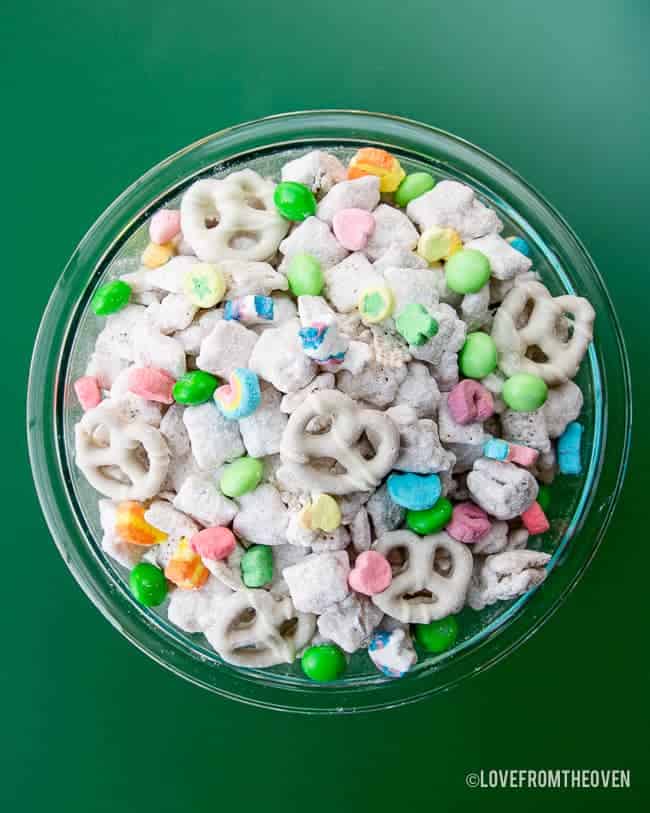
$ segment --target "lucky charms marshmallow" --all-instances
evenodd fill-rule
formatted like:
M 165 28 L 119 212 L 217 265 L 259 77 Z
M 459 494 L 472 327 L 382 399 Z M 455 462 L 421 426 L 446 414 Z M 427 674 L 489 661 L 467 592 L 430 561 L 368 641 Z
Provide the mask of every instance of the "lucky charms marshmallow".
M 553 493 L 584 469 L 589 436 L 580 417 L 584 398 L 574 379 L 593 336 L 594 309 L 582 296 L 551 294 L 535 269 L 536 248 L 517 234 L 504 236 L 500 218 L 468 185 L 424 172 L 407 173 L 398 158 L 378 147 L 362 147 L 344 160 L 321 150 L 290 157 L 278 177 L 264 177 L 251 168 L 196 181 L 182 195 L 179 208 L 159 208 L 148 222 L 148 243 L 139 259 L 99 287 L 90 304 L 101 326 L 85 372 L 73 384 L 81 413 L 75 429 L 76 464 L 97 493 L 104 551 L 128 569 L 133 600 L 167 613 L 170 621 L 190 634 L 202 634 L 223 660 L 239 667 L 263 668 L 295 662 L 309 680 L 331 683 L 344 675 L 350 657 L 364 659 L 387 678 L 403 677 L 418 662 L 448 651 L 468 633 L 459 614 L 516 598 L 544 582 L 552 551 Z

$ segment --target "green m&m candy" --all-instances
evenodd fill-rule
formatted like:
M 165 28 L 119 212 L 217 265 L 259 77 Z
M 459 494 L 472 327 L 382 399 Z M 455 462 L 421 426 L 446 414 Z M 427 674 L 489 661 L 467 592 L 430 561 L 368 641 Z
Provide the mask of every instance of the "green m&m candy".
M 212 396 L 219 382 L 216 377 L 202 370 L 196 370 L 187 373 L 177 380 L 172 389 L 172 396 L 176 402 L 187 405 L 197 405 L 208 401 Z
M 301 660 L 301 665 L 304 673 L 312 680 L 319 682 L 328 682 L 336 680 L 344 673 L 347 665 L 345 657 L 341 649 L 333 643 L 309 647 L 304 653 Z
M 452 503 L 446 498 L 440 497 L 433 507 L 425 510 L 407 510 L 406 517 L 406 523 L 409 529 L 422 536 L 435 533 L 445 527 L 451 519 L 453 508 Z
M 460 294 L 478 293 L 490 279 L 491 270 L 488 258 L 480 251 L 473 249 L 460 249 L 449 258 L 445 265 L 445 278 L 447 286 L 453 291 Z
M 541 377 L 527 373 L 516 373 L 505 381 L 502 392 L 502 398 L 509 408 L 515 411 L 530 412 L 537 410 L 545 403 L 548 393 L 548 388 L 545 382 Z
M 408 175 L 403 179 L 394 195 L 394 200 L 397 205 L 401 207 L 406 207 L 409 202 L 431 190 L 435 185 L 435 179 L 430 174 L 423 172 L 416 172 Z
M 105 316 L 117 312 L 126 306 L 130 300 L 131 292 L 131 288 L 128 284 L 121 280 L 115 280 L 100 287 L 93 296 L 91 302 L 91 306 L 95 314 L 99 316 Z
M 245 456 L 237 459 L 226 466 L 220 481 L 220 488 L 223 494 L 228 497 L 238 497 L 249 492 L 254 490 L 259 484 L 262 478 L 263 472 L 263 465 L 262 461 L 257 459 Z
M 490 374 L 497 367 L 497 349 L 494 341 L 488 334 L 479 331 L 468 334 L 459 355 L 459 366 L 463 375 L 469 378 L 480 379 Z
M 455 616 L 451 615 L 442 619 L 425 624 L 417 624 L 415 630 L 415 637 L 417 642 L 425 649 L 429 652 L 438 654 L 443 652 L 450 648 L 456 641 L 458 634 L 458 625 Z
M 241 560 L 241 573 L 243 581 L 246 587 L 255 588 L 261 587 L 273 580 L 273 556 L 272 547 L 265 545 L 255 545 L 246 551 Z
M 295 297 L 306 295 L 316 296 L 320 295 L 324 285 L 324 278 L 320 262 L 311 255 L 304 253 L 299 253 L 294 256 L 290 262 L 287 274 L 287 279 L 290 291 Z
M 152 607 L 160 605 L 165 599 L 168 591 L 167 584 L 163 571 L 149 563 L 143 562 L 138 564 L 130 571 L 129 582 L 132 593 L 139 602 L 145 606 Z
M 274 193 L 274 203 L 280 214 L 289 221 L 302 221 L 316 213 L 316 199 L 310 188 L 303 184 L 291 181 L 287 181 L 277 184 Z

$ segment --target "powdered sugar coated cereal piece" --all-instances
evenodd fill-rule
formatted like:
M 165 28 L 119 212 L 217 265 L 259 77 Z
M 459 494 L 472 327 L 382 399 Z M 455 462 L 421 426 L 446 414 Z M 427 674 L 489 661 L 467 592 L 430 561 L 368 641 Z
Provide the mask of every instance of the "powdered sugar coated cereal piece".
M 289 587 L 292 600 L 296 608 L 304 612 L 322 613 L 334 604 L 343 601 L 349 593 L 348 578 L 350 568 L 348 556 L 344 550 L 310 555 L 298 563 L 285 569 L 283 575 Z
M 371 635 L 382 619 L 384 613 L 366 599 L 355 595 L 350 595 L 342 601 L 328 608 L 318 619 L 317 623 L 318 629 L 323 638 L 334 643 L 346 652 L 352 653 L 367 644 Z
M 222 495 L 217 488 L 217 479 L 210 476 L 204 475 L 194 475 L 186 478 L 173 501 L 174 507 L 195 519 L 198 522 L 205 526 L 224 526 L 230 524 L 238 510 L 237 504 Z
M 163 417 L 160 423 L 160 431 L 166 441 L 172 457 L 181 457 L 190 451 L 190 445 L 189 436 L 183 420 L 183 415 L 184 407 L 179 404 L 172 404 Z
M 316 375 L 317 365 L 303 353 L 299 337 L 300 322 L 295 319 L 286 322 L 278 328 L 267 329 L 259 338 L 251 355 L 249 365 L 252 370 L 283 393 L 295 392 L 307 386 Z
M 256 334 L 237 322 L 221 320 L 217 322 L 210 334 L 203 339 L 197 361 L 198 368 L 224 378 L 228 378 L 237 368 L 246 368 L 249 364 L 250 357 L 258 339 Z
M 419 474 L 439 473 L 445 471 L 451 471 L 455 463 L 456 457 L 441 445 L 436 424 L 432 419 L 419 419 L 407 425 L 400 425 L 400 453 L 393 466 L 394 470 Z
M 523 513 L 537 499 L 538 485 L 534 477 L 526 470 L 511 463 L 495 461 L 480 457 L 475 463 L 467 478 L 467 486 L 475 502 L 488 513 L 500 520 L 510 520 Z
M 375 261 L 385 255 L 390 248 L 395 252 L 396 247 L 407 252 L 412 250 L 416 247 L 418 239 L 418 233 L 409 218 L 402 212 L 392 206 L 385 204 L 380 204 L 373 212 L 375 227 L 367 242 L 364 250 L 369 259 Z
M 474 191 L 469 187 L 454 181 L 444 180 L 437 183 L 432 190 L 416 198 L 407 205 L 406 213 L 423 231 L 433 226 L 451 227 L 457 231 L 464 242 L 499 230 L 503 227 L 495 212 L 489 209 L 476 199 Z
M 573 381 L 569 381 L 564 384 L 549 389 L 547 399 L 542 408 L 549 438 L 557 438 L 564 432 L 568 424 L 577 419 L 582 409 L 584 398 L 581 390 Z
M 317 218 L 331 225 L 336 213 L 345 209 L 356 208 L 372 212 L 380 201 L 379 180 L 376 176 L 366 176 L 361 178 L 336 184 L 319 203 L 317 209 Z
M 423 269 L 428 267 L 427 261 L 414 252 L 397 243 L 391 243 L 384 252 L 373 264 L 373 268 L 377 271 L 383 272 L 388 268 L 398 268 L 405 269 L 409 268 L 418 269 Z
M 495 554 L 504 551 L 508 545 L 509 535 L 509 525 L 504 521 L 494 521 L 486 534 L 472 544 L 472 553 L 474 556 Z
M 291 181 L 307 185 L 315 195 L 325 194 L 336 184 L 346 179 L 346 169 L 336 156 L 316 149 L 283 165 L 281 173 L 282 181 Z
M 305 253 L 310 255 L 320 263 L 323 270 L 332 267 L 339 263 L 348 255 L 348 251 L 337 241 L 330 229 L 329 225 L 316 217 L 309 217 L 297 226 L 281 244 L 279 248 L 284 257 L 280 267 L 280 271 L 286 271 L 291 260 L 295 255 Z
M 337 375 L 337 385 L 340 390 L 356 400 L 361 400 L 378 407 L 383 408 L 393 403 L 399 387 L 406 377 L 406 368 L 389 368 L 370 363 L 360 374 L 354 375 L 346 370 Z
M 397 529 L 404 521 L 406 513 L 405 509 L 394 502 L 390 497 L 387 490 L 385 483 L 373 493 L 368 501 L 366 507 L 374 532 L 375 537 L 380 537 L 385 533 Z
M 290 414 L 301 405 L 308 396 L 314 392 L 325 389 L 333 389 L 335 385 L 335 379 L 333 373 L 322 373 L 315 378 L 305 387 L 295 392 L 286 394 L 282 398 L 280 406 L 280 410 L 286 414 Z
M 135 360 L 135 335 L 137 328 L 143 321 L 143 317 L 146 310 L 143 306 L 129 304 L 119 311 L 108 316 L 104 328 L 96 340 L 95 351 L 110 356 L 131 361 Z
M 476 559 L 474 570 L 467 597 L 467 604 L 474 609 L 479 610 L 500 600 L 509 600 L 517 597 L 543 582 L 547 575 L 545 566 L 551 558 L 549 554 L 526 550 L 514 550 L 488 556 L 483 560 L 481 556 Z
M 223 273 L 229 298 L 236 298 L 247 295 L 269 295 L 275 291 L 288 291 L 288 283 L 285 275 L 275 270 L 268 262 L 252 262 L 241 260 L 224 260 L 218 264 L 218 268 Z
M 168 334 L 183 330 L 191 324 L 198 310 L 198 309 L 184 294 L 168 293 L 161 301 L 154 314 L 153 319 L 154 323 L 161 333 Z
M 150 290 L 159 290 L 171 293 L 182 294 L 184 289 L 184 280 L 186 274 L 198 260 L 195 256 L 177 256 L 170 259 L 164 266 L 154 269 L 141 268 L 136 271 L 122 275 L 120 279 L 130 285 L 134 294 Z
M 455 420 L 448 403 L 449 394 L 443 394 L 439 403 L 438 416 L 438 428 L 441 440 L 444 444 L 455 443 L 471 444 L 482 447 L 488 438 L 487 434 L 484 430 L 481 422 L 474 422 L 462 424 Z
M 223 308 L 216 308 L 211 310 L 204 312 L 189 326 L 183 330 L 179 331 L 174 334 L 174 338 L 181 343 L 187 355 L 194 356 L 198 356 L 201 344 L 204 338 L 211 333 L 217 322 L 223 319 Z
M 491 322 L 491 315 L 489 309 L 490 294 L 489 289 L 487 285 L 477 292 L 464 295 L 460 306 L 461 316 L 467 327 L 468 332 L 475 331 L 485 326 L 489 326 Z
M 414 359 L 425 361 L 435 367 L 440 364 L 445 354 L 456 354 L 463 346 L 466 336 L 467 329 L 465 324 L 457 315 L 452 306 L 441 303 L 429 309 L 429 313 L 436 321 L 438 325 L 438 331 L 431 339 L 421 346 L 410 346 L 409 349 Z
M 223 601 L 233 594 L 232 590 L 217 579 L 211 576 L 201 588 L 196 590 L 173 590 L 167 612 L 170 621 L 184 631 L 194 633 L 202 632 L 214 623 L 220 612 Z
M 354 253 L 336 265 L 324 270 L 325 284 L 325 296 L 338 312 L 348 312 L 356 309 L 361 294 L 364 289 L 383 285 L 384 281 L 383 276 L 374 269 L 363 253 Z
M 544 409 L 540 409 L 530 412 L 522 412 L 506 409 L 500 416 L 503 438 L 515 444 L 521 444 L 536 449 L 541 453 L 546 453 L 550 451 L 551 445 L 547 430 Z
M 386 268 L 383 273 L 387 284 L 393 293 L 395 303 L 393 313 L 394 318 L 407 306 L 413 304 L 418 304 L 428 309 L 434 309 L 438 303 L 438 296 L 434 278 L 428 269 L 418 269 Z
M 494 278 L 501 280 L 510 280 L 519 274 L 529 272 L 533 262 L 523 254 L 515 249 L 505 240 L 497 234 L 493 233 L 467 242 L 463 248 L 477 250 L 487 257 L 490 264 L 491 273 Z
M 255 458 L 259 458 L 279 453 L 282 434 L 289 418 L 280 410 L 282 396 L 275 388 L 267 385 L 261 388 L 261 403 L 252 415 L 239 420 L 239 429 L 248 455 Z
M 351 521 L 349 527 L 353 548 L 358 553 L 362 552 L 369 549 L 372 543 L 372 538 L 368 514 L 365 508 L 360 508 Z
M 215 404 L 210 402 L 200 405 L 186 407 L 183 414 L 183 419 L 190 438 L 192 453 L 199 466 L 206 471 L 214 470 L 225 462 L 243 455 L 245 451 L 237 422 L 228 420 L 220 414 Z
M 267 483 L 259 486 L 253 491 L 243 495 L 238 498 L 240 509 L 234 520 L 233 529 L 239 537 L 254 544 L 275 546 L 286 543 L 286 530 L 288 522 L 288 513 L 277 489 Z
M 180 342 L 173 338 L 162 334 L 149 318 L 142 318 L 133 330 L 133 359 L 140 367 L 155 367 L 163 370 L 176 380 L 186 373 L 186 359 L 184 350 Z
M 100 388 L 104 390 L 110 389 L 114 381 L 121 372 L 129 366 L 129 362 L 118 355 L 99 351 L 95 351 L 91 355 L 85 371 L 85 375 L 96 378 Z

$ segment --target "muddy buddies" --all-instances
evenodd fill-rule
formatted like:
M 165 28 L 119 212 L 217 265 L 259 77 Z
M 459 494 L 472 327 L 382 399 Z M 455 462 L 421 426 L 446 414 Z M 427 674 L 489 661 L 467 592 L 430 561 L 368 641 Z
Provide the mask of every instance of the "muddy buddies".
M 300 659 L 303 672 L 317 682 L 341 679 L 354 652 L 388 677 L 403 677 L 423 656 L 434 657 L 452 648 L 467 616 L 497 602 L 517 598 L 545 581 L 550 555 L 541 551 L 556 474 L 579 476 L 583 459 L 582 392 L 573 381 L 593 335 L 594 309 L 583 297 L 552 295 L 536 273 L 527 241 L 504 233 L 501 221 L 466 185 L 420 172 L 407 175 L 396 157 L 378 148 L 361 148 L 345 167 L 335 155 L 313 150 L 283 165 L 280 179 L 263 178 L 251 168 L 197 181 L 184 192 L 179 208 L 154 213 L 139 267 L 99 287 L 91 305 L 102 326 L 84 375 L 73 384 L 83 414 L 75 428 L 76 464 L 97 492 L 105 552 L 128 570 L 131 591 L 143 605 L 161 608 L 182 631 L 202 634 L 225 662 L 241 667 L 270 667 Z

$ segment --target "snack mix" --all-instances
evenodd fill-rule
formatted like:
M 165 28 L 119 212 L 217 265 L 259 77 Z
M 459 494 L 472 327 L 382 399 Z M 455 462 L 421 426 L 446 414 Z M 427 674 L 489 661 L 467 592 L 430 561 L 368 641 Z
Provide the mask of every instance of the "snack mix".
M 83 415 L 75 427 L 76 464 L 98 493 L 104 551 L 129 570 L 130 590 L 143 605 L 164 608 L 171 622 L 189 633 L 202 633 L 225 662 L 243 667 L 267 667 L 300 659 L 304 675 L 317 682 L 337 681 L 360 649 L 384 676 L 401 677 L 417 663 L 417 651 L 434 656 L 449 650 L 463 631 L 458 612 L 516 598 L 545 580 L 550 554 L 527 548 L 530 537 L 548 532 L 549 487 L 557 472 L 573 476 L 581 473 L 582 393 L 573 381 L 593 335 L 594 309 L 584 297 L 552 295 L 533 269 L 531 246 L 521 236 L 501 237 L 502 223 L 469 186 L 422 172 L 406 175 L 396 157 L 375 147 L 360 149 L 345 167 L 336 156 L 315 150 L 284 164 L 279 184 L 248 169 L 197 181 L 183 194 L 179 210 L 162 208 L 149 219 L 149 241 L 136 267 L 98 288 L 91 303 L 103 325 L 85 372 L 73 385 Z

